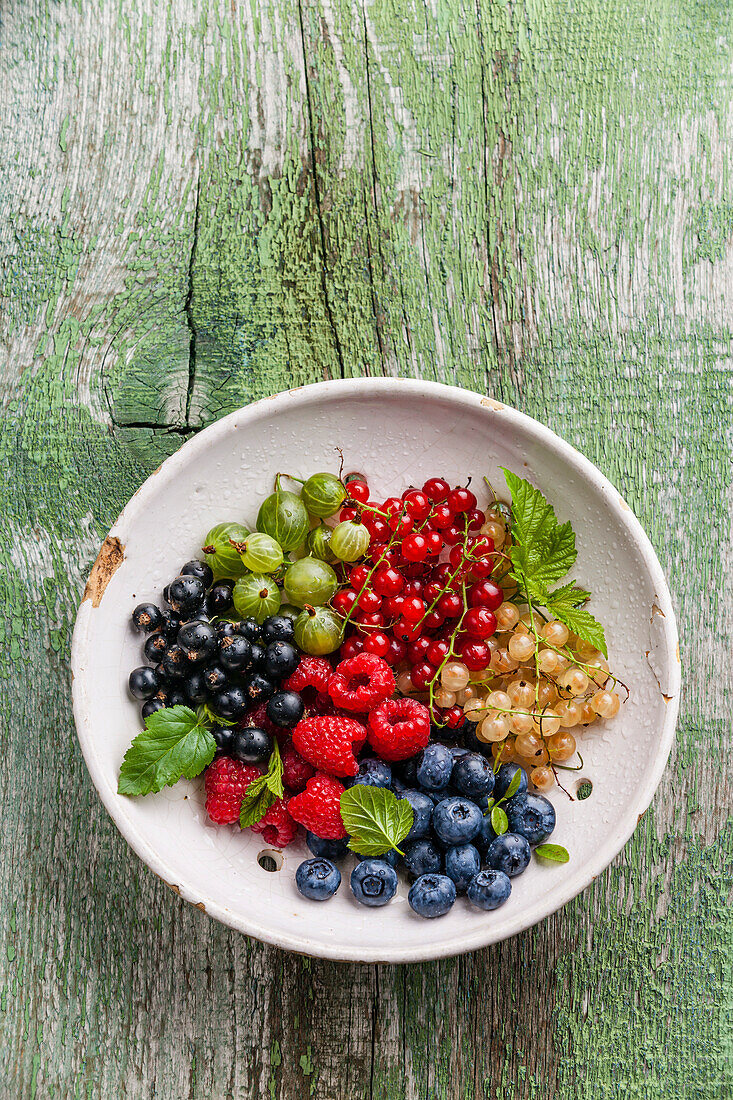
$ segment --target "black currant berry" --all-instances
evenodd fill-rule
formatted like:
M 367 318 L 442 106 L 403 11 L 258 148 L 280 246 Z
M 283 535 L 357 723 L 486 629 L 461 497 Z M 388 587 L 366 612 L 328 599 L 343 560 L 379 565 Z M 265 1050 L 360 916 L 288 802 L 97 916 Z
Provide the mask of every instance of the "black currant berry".
M 132 621 L 136 630 L 145 633 L 150 633 L 160 629 L 163 624 L 163 614 L 157 606 L 151 603 L 141 603 L 134 610 L 132 614 Z
M 147 638 L 144 645 L 143 650 L 146 659 L 154 663 L 158 663 L 166 651 L 169 643 L 164 634 L 160 633 L 154 633 Z
M 250 666 L 253 671 L 261 671 L 264 667 L 266 652 L 265 648 L 257 642 L 251 642 L 251 664 Z
M 139 700 L 148 700 L 160 689 L 160 681 L 154 669 L 148 666 L 140 666 L 132 671 L 129 676 L 129 688 L 132 695 Z
M 266 648 L 264 664 L 264 671 L 267 676 L 273 679 L 278 680 L 285 678 L 295 671 L 300 661 L 300 654 L 296 647 L 288 642 L 280 640 L 270 643 Z
M 230 672 L 241 672 L 248 668 L 251 662 L 251 644 L 246 638 L 236 635 L 230 638 L 223 638 L 219 644 L 219 662 L 224 669 Z
M 291 643 L 294 641 L 294 625 L 293 620 L 286 616 L 282 615 L 274 615 L 265 619 L 262 625 L 261 632 L 262 639 L 265 644 L 277 641 L 283 641 Z
M 181 617 L 174 611 L 167 609 L 162 612 L 163 621 L 162 632 L 167 638 L 172 640 L 176 637 L 181 624 Z
M 275 686 L 272 681 L 265 676 L 258 672 L 254 672 L 245 679 L 243 683 L 243 687 L 248 697 L 255 705 L 270 698 L 274 692 Z
M 211 616 L 215 616 L 224 614 L 232 607 L 233 593 L 233 586 L 231 582 L 227 581 L 219 581 L 211 588 L 206 597 L 206 606 L 207 610 Z
M 166 703 L 155 697 L 144 703 L 141 709 L 141 715 L 144 720 L 160 709 L 165 709 Z
M 235 632 L 246 638 L 251 642 L 259 643 L 261 640 L 261 629 L 254 619 L 245 619 L 240 622 L 235 624 Z
M 211 731 L 216 743 L 218 752 L 231 755 L 234 732 L 231 727 L 214 726 Z
M 182 679 L 186 675 L 190 668 L 184 652 L 182 648 L 176 644 L 172 644 L 166 651 L 161 660 L 160 665 L 165 674 L 169 679 L 174 680 Z
M 187 706 L 189 701 L 182 687 L 173 686 L 169 692 L 167 705 L 170 707 L 179 705 L 183 706 Z
M 208 692 L 213 694 L 222 690 L 228 685 L 228 676 L 224 669 L 219 665 L 213 664 L 204 669 L 202 675 L 204 683 Z
M 232 685 L 216 693 L 211 702 L 212 711 L 221 717 L 227 719 L 237 719 L 243 717 L 249 707 L 248 699 L 242 688 L 237 685 Z
M 214 629 L 208 623 L 195 619 L 183 624 L 178 632 L 177 643 L 181 648 L 190 664 L 200 664 L 212 658 L 217 650 L 217 643 Z
M 274 693 L 267 703 L 267 716 L 277 726 L 283 728 L 290 728 L 296 725 L 304 715 L 304 705 L 300 695 L 291 691 L 279 691 Z
M 198 577 L 182 575 L 174 579 L 168 587 L 168 601 L 173 610 L 187 617 L 198 611 L 202 604 L 206 593 L 205 585 Z
M 231 755 L 236 759 L 247 764 L 255 764 L 267 762 L 272 751 L 272 739 L 268 733 L 257 727 L 252 726 L 241 729 L 235 731 L 232 739 Z
M 209 695 L 202 671 L 195 670 L 183 681 L 183 689 L 190 704 L 195 706 L 204 703 Z
M 185 564 L 180 571 L 180 575 L 187 575 L 194 576 L 201 580 L 207 590 L 213 583 L 213 573 L 209 565 L 205 562 L 198 559 L 193 559 Z

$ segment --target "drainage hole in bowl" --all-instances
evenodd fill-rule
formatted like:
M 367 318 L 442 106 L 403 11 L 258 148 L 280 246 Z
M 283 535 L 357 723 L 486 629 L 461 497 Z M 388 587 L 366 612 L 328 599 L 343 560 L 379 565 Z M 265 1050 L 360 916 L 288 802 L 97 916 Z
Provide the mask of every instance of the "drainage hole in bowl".
M 282 853 L 276 850 L 264 849 L 258 853 L 257 862 L 262 869 L 269 872 L 278 872 L 282 867 L 284 862 Z
M 581 801 L 586 799 L 591 795 L 593 788 L 592 780 L 586 778 L 582 778 L 577 782 L 576 789 L 576 795 L 578 800 Z

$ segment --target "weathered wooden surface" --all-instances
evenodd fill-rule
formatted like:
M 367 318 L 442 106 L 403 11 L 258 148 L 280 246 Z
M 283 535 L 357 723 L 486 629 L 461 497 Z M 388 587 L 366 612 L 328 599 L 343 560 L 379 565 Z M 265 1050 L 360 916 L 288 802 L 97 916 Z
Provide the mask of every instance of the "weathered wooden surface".
M 729 788 L 731 707 L 731 325 L 733 320 L 732 15 L 728 0 L 317 0 L 79 1 L 5 0 L 0 13 L 2 307 L 0 577 L 6 624 L 0 663 L 2 726 L 0 1093 L 3 1097 L 318 1098 L 724 1098 L 733 1094 Z M 659 793 L 632 841 L 604 876 L 564 911 L 509 943 L 460 959 L 413 967 L 339 965 L 294 958 L 230 932 L 179 901 L 129 852 L 95 796 L 74 737 L 68 685 L 69 638 L 77 601 L 98 543 L 132 490 L 190 434 L 237 405 L 299 381 L 380 372 L 457 381 L 508 401 L 545 421 L 589 455 L 633 503 L 667 568 L 680 616 L 686 682 L 677 746 Z

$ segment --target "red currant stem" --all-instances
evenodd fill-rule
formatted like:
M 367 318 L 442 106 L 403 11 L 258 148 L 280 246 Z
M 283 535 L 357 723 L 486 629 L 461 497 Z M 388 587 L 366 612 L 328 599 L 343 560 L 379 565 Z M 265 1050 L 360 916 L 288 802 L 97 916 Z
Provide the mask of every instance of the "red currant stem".
M 383 561 L 387 550 L 391 547 L 397 536 L 397 532 L 393 532 L 389 541 L 385 546 L 377 560 L 369 571 L 367 576 L 352 605 L 347 614 L 343 617 L 342 630 L 347 626 L 358 605 L 359 598 L 363 595 L 366 590 L 372 575 Z
M 451 636 L 448 650 L 441 663 L 436 670 L 435 674 L 429 685 L 429 698 L 431 718 L 434 712 L 434 686 L 442 670 L 451 657 L 455 656 L 454 643 L 463 620 L 468 610 L 466 603 L 466 587 L 464 581 L 462 585 L 463 609 L 462 613 Z M 442 728 L 446 724 L 439 722 L 434 723 Z
M 464 556 L 456 567 L 442 591 L 438 594 L 426 610 L 422 617 L 416 625 L 419 625 L 434 609 L 438 602 L 446 593 L 464 565 L 466 560 Z M 467 536 L 467 521 L 466 523 L 466 531 L 463 544 L 464 552 Z M 465 613 L 465 583 L 463 584 L 464 600 L 464 615 Z
M 392 519 L 391 515 L 373 507 L 347 496 L 346 500 L 343 502 L 342 507 L 350 505 L 356 507 L 361 511 L 367 511 L 377 515 L 387 520 Z M 346 490 L 348 495 L 348 484 Z M 403 511 L 399 514 L 402 515 Z
M 580 759 L 580 764 L 572 766 L 565 765 L 557 763 L 554 764 L 554 767 L 561 770 L 574 771 L 578 771 L 583 770 L 584 766 L 584 762 L 581 753 L 577 750 L 577 755 Z

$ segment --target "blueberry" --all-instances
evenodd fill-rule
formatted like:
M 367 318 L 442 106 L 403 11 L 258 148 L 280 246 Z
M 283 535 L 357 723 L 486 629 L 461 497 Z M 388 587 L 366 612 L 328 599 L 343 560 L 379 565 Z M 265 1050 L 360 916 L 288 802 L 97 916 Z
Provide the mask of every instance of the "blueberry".
M 198 610 L 202 605 L 207 589 L 200 578 L 188 575 L 175 577 L 168 587 L 167 600 L 173 610 L 182 615 L 188 615 Z
M 169 643 L 164 634 L 160 633 L 154 633 L 147 638 L 144 645 L 143 650 L 146 659 L 153 663 L 159 663 L 167 648 Z
M 304 705 L 300 695 L 291 691 L 276 691 L 267 702 L 267 717 L 277 726 L 283 728 L 290 728 L 295 726 L 304 715 Z
M 350 880 L 352 892 L 356 900 L 367 907 L 380 907 L 388 903 L 396 893 L 398 881 L 396 871 L 384 860 L 380 858 L 367 858 L 357 864 L 352 872 Z
M 392 782 L 392 772 L 389 764 L 377 758 L 367 757 L 360 761 L 358 773 L 349 782 L 349 786 L 361 785 L 388 788 Z
M 431 824 L 438 838 L 444 843 L 451 845 L 470 843 L 480 832 L 483 819 L 481 811 L 474 803 L 464 797 L 453 796 L 444 800 L 437 805 L 433 812 Z
M 486 869 L 479 872 L 468 885 L 467 892 L 468 900 L 477 907 L 487 911 L 496 909 L 506 902 L 511 892 L 511 883 L 507 875 L 500 870 Z
M 175 639 L 181 624 L 181 617 L 174 611 L 167 609 L 162 612 L 163 623 L 162 626 L 162 632 L 166 638 L 171 640 Z
M 398 798 L 402 798 L 407 790 L 411 789 L 399 777 L 395 775 L 393 770 L 392 790 Z
M 234 635 L 220 640 L 219 645 L 219 662 L 226 672 L 241 672 L 250 667 L 251 663 L 251 643 L 246 639 L 238 635 Z
M 198 577 L 207 589 L 213 584 L 214 577 L 212 569 L 206 562 L 199 559 L 195 559 L 186 562 L 180 571 L 180 575 L 186 575 Z
M 494 797 L 498 800 L 503 797 L 508 789 L 513 778 L 517 771 L 521 772 L 521 776 L 519 786 L 515 794 L 521 794 L 527 791 L 528 787 L 528 781 L 527 774 L 523 768 L 516 764 L 509 763 L 501 765 L 496 774 L 495 779 Z
M 452 879 L 445 875 L 429 873 L 422 875 L 414 882 L 409 891 L 408 898 L 409 904 L 415 913 L 424 918 L 436 918 L 446 914 L 450 909 L 455 901 L 456 895 L 456 886 Z
M 336 840 L 331 840 L 319 838 L 313 833 L 309 831 L 306 834 L 306 842 L 307 846 L 312 853 L 317 856 L 321 856 L 332 861 L 342 860 L 348 854 L 348 838 Z
M 139 700 L 147 700 L 153 697 L 159 689 L 161 685 L 155 670 L 149 666 L 140 666 L 132 671 L 129 676 L 129 688 L 132 695 Z
M 214 713 L 223 718 L 230 719 L 239 719 L 245 715 L 249 706 L 248 700 L 242 688 L 237 685 L 232 685 L 217 692 L 212 697 L 211 705 Z
M 220 666 L 216 664 L 212 664 L 203 670 L 202 676 L 207 691 L 212 694 L 221 690 L 228 686 L 228 677 L 226 671 Z
M 300 893 L 308 899 L 316 901 L 325 901 L 332 897 L 339 888 L 341 881 L 341 874 L 338 868 L 328 859 L 321 857 L 317 857 L 302 862 L 296 870 L 296 884 Z
M 493 770 L 491 765 L 485 757 L 477 753 L 467 753 L 455 762 L 451 781 L 453 786 L 461 793 L 470 798 L 491 795 L 494 789 L 495 781 Z
M 412 789 L 406 789 L 399 797 L 408 801 L 413 809 L 413 824 L 405 839 L 406 843 L 421 837 L 427 836 L 430 825 L 430 820 L 433 809 L 433 804 L 429 796 L 422 792 Z
M 284 640 L 280 640 L 269 643 L 266 647 L 263 672 L 272 680 L 280 680 L 289 676 L 294 672 L 300 661 L 300 653 L 294 645 Z
M 503 871 L 508 877 L 512 878 L 522 873 L 528 865 L 531 857 L 531 850 L 528 842 L 525 837 L 509 832 L 497 836 L 491 843 L 486 854 L 486 862 L 489 867 L 495 870 Z
M 233 584 L 229 581 L 219 581 L 211 587 L 206 597 L 205 602 L 206 609 L 212 617 L 225 614 L 232 606 L 233 598 Z
M 231 755 L 232 747 L 234 736 L 234 730 L 230 727 L 225 727 L 213 725 L 211 732 L 217 746 L 218 751 L 227 755 Z
M 452 788 L 447 786 L 436 790 L 427 790 L 423 792 L 432 800 L 434 806 L 436 806 L 442 801 L 451 796 L 455 793 Z
M 482 821 L 481 827 L 479 832 L 472 842 L 482 854 L 485 854 L 491 842 L 495 839 L 497 835 L 491 824 L 490 815 L 484 815 Z
M 196 706 L 205 702 L 208 694 L 206 684 L 202 672 L 195 670 L 183 681 L 183 690 L 190 705 Z
M 172 680 L 184 678 L 190 670 L 190 666 L 182 648 L 176 644 L 172 644 L 168 648 L 162 658 L 160 663 L 162 669 L 167 677 Z
M 368 857 L 357 854 L 357 860 L 360 862 L 366 859 L 372 858 L 376 858 L 389 864 L 390 867 L 396 868 L 401 857 L 395 849 L 392 849 L 376 857 Z
M 430 838 L 420 838 L 404 845 L 404 865 L 407 872 L 410 877 L 416 878 L 427 873 L 441 872 L 443 865 L 443 853 Z
M 246 638 L 253 643 L 261 641 L 261 630 L 255 619 L 246 619 L 234 624 L 235 632 Z
M 466 747 L 458 745 L 453 745 L 449 747 L 455 762 L 464 755 L 470 751 Z
M 155 605 L 151 603 L 141 603 L 133 609 L 132 618 L 134 628 L 138 631 L 148 634 L 161 629 L 163 625 L 163 615 L 160 609 Z
M 394 770 L 405 785 L 410 788 L 416 788 L 418 784 L 417 773 L 418 756 L 416 756 L 404 761 L 395 766 Z
M 250 642 L 251 648 L 251 669 L 254 671 L 263 671 L 266 650 L 262 645 L 256 642 Z
M 171 707 L 180 705 L 183 706 L 188 706 L 188 699 L 184 691 L 182 686 L 173 686 L 168 693 L 167 703 L 166 705 Z
M 231 754 L 236 759 L 246 764 L 259 764 L 269 760 L 272 750 L 272 738 L 266 731 L 254 726 L 249 726 L 235 731 L 232 743 Z
M 472 843 L 448 848 L 445 854 L 445 873 L 455 882 L 457 894 L 464 894 L 470 882 L 481 869 L 481 857 L 479 852 Z
M 523 837 L 533 846 L 544 842 L 553 832 L 556 822 L 555 810 L 551 802 L 542 795 L 527 793 L 520 793 L 509 799 L 504 808 L 507 816 L 510 831 Z
M 189 664 L 200 664 L 212 658 L 215 654 L 217 647 L 215 631 L 208 623 L 195 619 L 183 624 L 179 630 L 177 638 L 177 643 L 183 651 Z
M 480 741 L 475 735 L 476 723 L 466 722 L 464 729 L 463 740 L 463 744 L 469 751 L 488 756 L 490 751 L 487 743 Z
M 446 786 L 450 781 L 453 764 L 453 757 L 448 747 L 439 743 L 432 743 L 427 746 L 420 755 L 417 770 L 417 778 L 419 785 L 427 790 L 436 790 Z
M 153 697 L 144 703 L 141 709 L 141 715 L 144 720 L 160 709 L 164 709 L 167 703 L 156 697 Z
M 441 726 L 433 723 L 431 726 L 431 741 L 445 740 L 456 741 L 462 736 L 463 729 L 461 725 L 457 727 L 452 727 L 447 725 Z
M 290 643 L 294 642 L 294 621 L 287 616 L 281 615 L 272 615 L 264 620 L 261 629 L 261 636 L 264 643 L 268 644 L 275 641 L 284 641 Z
M 243 681 L 243 686 L 247 696 L 252 702 L 255 705 L 268 699 L 274 694 L 275 686 L 271 680 L 258 672 L 254 672 Z

